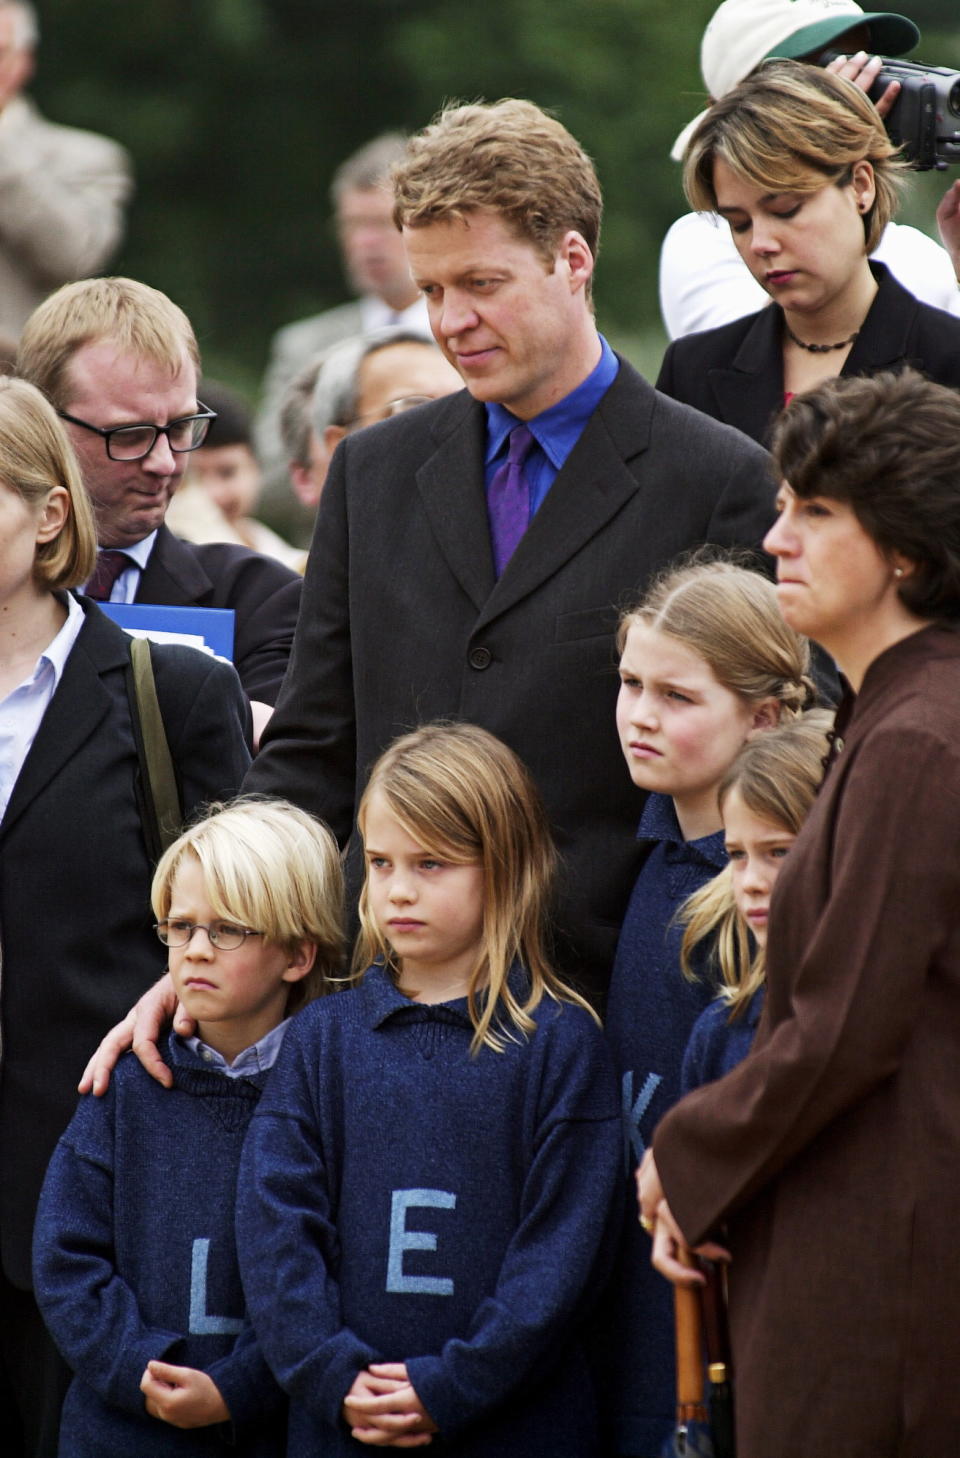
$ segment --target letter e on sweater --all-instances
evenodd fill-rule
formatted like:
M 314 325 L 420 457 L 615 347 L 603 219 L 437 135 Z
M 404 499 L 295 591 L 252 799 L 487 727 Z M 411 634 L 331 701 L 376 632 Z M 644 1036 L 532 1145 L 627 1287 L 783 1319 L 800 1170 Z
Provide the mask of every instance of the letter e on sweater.
M 437 1234 L 425 1231 L 408 1230 L 406 1226 L 407 1211 L 412 1207 L 443 1209 L 454 1209 L 456 1205 L 456 1194 L 436 1189 L 405 1189 L 392 1192 L 390 1234 L 386 1290 L 391 1293 L 453 1296 L 455 1282 L 449 1277 L 405 1274 L 403 1268 L 404 1252 L 408 1250 L 424 1250 L 433 1251 L 437 1249 Z

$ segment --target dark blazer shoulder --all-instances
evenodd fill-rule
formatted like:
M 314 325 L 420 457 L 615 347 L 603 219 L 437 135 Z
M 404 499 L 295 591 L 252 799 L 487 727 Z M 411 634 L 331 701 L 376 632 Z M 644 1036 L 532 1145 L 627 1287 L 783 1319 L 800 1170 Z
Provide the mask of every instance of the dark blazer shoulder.
M 937 383 L 953 388 L 960 387 L 960 320 L 955 316 L 917 299 L 892 276 L 888 274 L 889 284 L 880 291 L 890 301 L 889 308 L 891 320 L 887 346 L 891 367 L 912 366 Z M 894 332 L 893 323 L 901 324 L 902 332 Z
M 276 560 L 245 547 L 228 543 L 193 544 L 178 538 L 165 525 L 160 527 L 153 550 L 141 577 L 136 600 L 143 602 L 216 606 L 233 606 L 224 600 L 236 592 L 239 583 L 245 578 L 255 577 L 258 582 L 273 590 L 299 581 L 297 574 Z
M 691 371 L 696 368 L 708 368 L 714 364 L 728 364 L 736 357 L 745 341 L 750 340 L 754 347 L 765 354 L 774 340 L 779 341 L 779 316 L 769 305 L 760 310 L 711 329 L 699 331 L 674 339 L 667 348 L 657 382 L 657 389 L 665 390 L 664 382 L 675 373 Z
M 782 314 L 774 305 L 767 305 L 761 310 L 724 325 L 677 339 L 667 349 L 656 386 L 665 394 L 739 430 L 761 443 L 767 438 L 770 419 L 783 404 L 783 375 L 781 337 Z
M 99 671 L 121 666 L 129 661 L 129 635 L 102 611 L 98 603 L 76 591 L 75 596 L 84 615 L 84 620 L 72 652 L 68 656 L 64 670 L 65 677 L 77 657 L 78 662 L 84 659 Z

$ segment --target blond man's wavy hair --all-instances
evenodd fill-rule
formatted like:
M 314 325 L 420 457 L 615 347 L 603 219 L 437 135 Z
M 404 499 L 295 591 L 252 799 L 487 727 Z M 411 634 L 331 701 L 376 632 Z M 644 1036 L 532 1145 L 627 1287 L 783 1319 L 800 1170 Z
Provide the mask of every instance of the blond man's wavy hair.
M 518 236 L 535 246 L 548 270 L 553 268 L 560 241 L 568 230 L 578 230 L 597 259 L 602 215 L 602 196 L 594 165 L 582 147 L 558 120 L 528 100 L 509 98 L 498 101 L 447 105 L 423 131 L 408 140 L 405 156 L 392 170 L 396 226 L 415 228 L 450 219 L 462 220 L 473 211 L 491 211 L 501 214 Z
M 184 353 L 200 373 L 200 353 L 188 316 L 162 292 L 138 281 L 122 277 L 84 279 L 62 286 L 41 303 L 26 322 L 18 347 L 17 373 L 37 386 L 59 411 L 70 407 L 69 365 L 77 352 L 88 344 L 109 340 L 121 352 L 149 360 L 175 376 L 182 367 Z

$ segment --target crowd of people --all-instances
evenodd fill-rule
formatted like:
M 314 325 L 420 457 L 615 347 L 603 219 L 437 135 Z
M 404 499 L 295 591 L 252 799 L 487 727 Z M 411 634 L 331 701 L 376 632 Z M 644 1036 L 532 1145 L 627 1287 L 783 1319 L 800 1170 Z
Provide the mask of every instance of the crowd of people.
M 339 240 L 359 301 L 280 331 L 260 419 L 202 369 L 191 321 L 163 292 L 125 277 L 67 279 L 19 322 L 15 373 L 0 380 L 0 919 L 3 957 L 0 1083 L 0 1411 L 23 1458 L 215 1454 L 298 1458 L 429 1447 L 464 1458 L 659 1458 L 671 1443 L 676 1402 L 672 1286 L 702 1286 L 701 1258 L 726 1271 L 740 1458 L 928 1458 L 957 1422 L 951 1210 L 960 1188 L 960 932 L 954 800 L 960 789 L 960 183 L 947 190 L 932 255 L 957 283 L 949 311 L 913 286 L 892 218 L 907 173 L 884 128 L 897 88 L 868 100 L 880 66 L 862 46 L 905 52 L 920 38 L 911 21 L 840 0 L 723 0 L 703 39 L 710 105 L 680 139 L 690 213 L 664 241 L 664 279 L 698 229 L 724 241 L 708 286 L 746 303 L 701 329 L 675 328 L 655 390 L 599 333 L 591 296 L 603 205 L 594 164 L 562 123 L 528 100 L 450 104 L 413 137 L 380 137 L 343 165 L 332 185 Z M 305 560 L 254 514 L 284 479 L 317 520 Z M 0 36 L 28 7 L 0 0 Z

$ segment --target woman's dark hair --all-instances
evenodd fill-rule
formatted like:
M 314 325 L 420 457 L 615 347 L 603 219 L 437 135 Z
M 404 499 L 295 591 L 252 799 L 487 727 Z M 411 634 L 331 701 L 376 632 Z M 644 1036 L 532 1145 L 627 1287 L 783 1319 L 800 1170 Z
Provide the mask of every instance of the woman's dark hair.
M 776 470 L 799 498 L 822 496 L 849 504 L 862 527 L 882 552 L 901 555 L 915 566 L 899 585 L 900 598 L 910 612 L 924 619 L 960 619 L 960 393 L 930 381 L 912 369 L 864 377 L 831 379 L 813 391 L 794 398 L 776 423 L 772 447 Z

